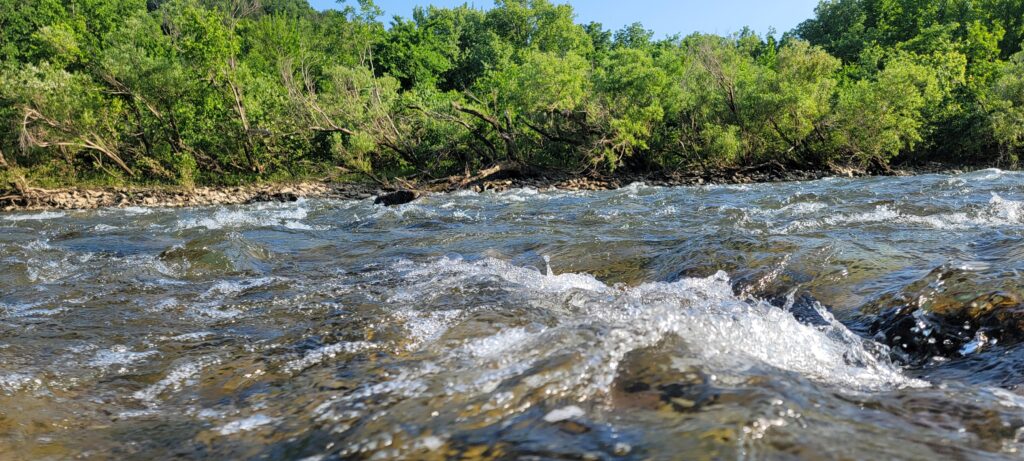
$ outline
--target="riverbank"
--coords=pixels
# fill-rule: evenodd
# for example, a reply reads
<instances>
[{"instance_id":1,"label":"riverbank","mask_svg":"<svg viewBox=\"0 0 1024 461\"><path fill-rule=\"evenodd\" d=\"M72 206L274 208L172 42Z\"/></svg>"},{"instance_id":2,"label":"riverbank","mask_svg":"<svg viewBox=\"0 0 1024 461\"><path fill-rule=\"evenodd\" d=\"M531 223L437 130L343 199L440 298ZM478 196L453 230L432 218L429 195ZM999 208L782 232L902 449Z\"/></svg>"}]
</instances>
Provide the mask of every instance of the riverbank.
<instances>
[{"instance_id":1,"label":"riverbank","mask_svg":"<svg viewBox=\"0 0 1024 461\"><path fill-rule=\"evenodd\" d=\"M963 171L948 165L938 164L883 170L840 167L805 170L785 168L775 162L743 168L724 168L693 172L641 174L623 174L611 176L578 175L532 172L500 165L469 177L454 177L431 181L395 180L385 184L365 182L322 182L274 183L227 187L202 187L190 189L167 187L67 188L52 189L32 188L0 193L0 212L89 209L108 207L183 207L295 201L301 198L326 198L360 200L376 197L386 197L393 192L410 191L395 200L384 200L385 204L398 204L412 200L423 194L471 190L479 192L523 188L571 190L614 190L636 182L642 182L655 186L690 186L712 184L744 184L816 180L828 177L893 176L907 176L920 174Z\"/></svg>"},{"instance_id":2,"label":"riverbank","mask_svg":"<svg viewBox=\"0 0 1024 461\"><path fill-rule=\"evenodd\" d=\"M239 204L261 202L287 202L305 198L363 199L372 197L380 191L370 185L355 183L335 184L316 182L266 184L229 187L203 187L190 189L163 187L75 188L48 189L28 188L20 192L12 192L0 198L0 211L25 211L90 209L106 207L182 207Z\"/></svg>"}]
</instances>

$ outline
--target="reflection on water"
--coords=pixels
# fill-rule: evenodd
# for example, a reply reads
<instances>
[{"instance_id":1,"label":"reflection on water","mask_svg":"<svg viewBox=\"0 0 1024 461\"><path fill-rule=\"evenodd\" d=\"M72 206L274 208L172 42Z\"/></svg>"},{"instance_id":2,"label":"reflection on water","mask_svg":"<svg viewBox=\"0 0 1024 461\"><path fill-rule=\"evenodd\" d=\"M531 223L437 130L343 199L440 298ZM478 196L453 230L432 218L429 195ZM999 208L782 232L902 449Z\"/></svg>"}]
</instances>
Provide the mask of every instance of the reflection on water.
<instances>
[{"instance_id":1,"label":"reflection on water","mask_svg":"<svg viewBox=\"0 0 1024 461\"><path fill-rule=\"evenodd\" d=\"M364 202L320 201L177 210L139 209L0 214L0 459L111 458L460 459L729 459L734 458L1013 459L1024 446L1024 371L1024 174L989 170L965 175L821 181L771 185L658 188L636 185L613 192L549 192L518 190L504 193L435 195L390 210Z\"/></svg>"}]
</instances>

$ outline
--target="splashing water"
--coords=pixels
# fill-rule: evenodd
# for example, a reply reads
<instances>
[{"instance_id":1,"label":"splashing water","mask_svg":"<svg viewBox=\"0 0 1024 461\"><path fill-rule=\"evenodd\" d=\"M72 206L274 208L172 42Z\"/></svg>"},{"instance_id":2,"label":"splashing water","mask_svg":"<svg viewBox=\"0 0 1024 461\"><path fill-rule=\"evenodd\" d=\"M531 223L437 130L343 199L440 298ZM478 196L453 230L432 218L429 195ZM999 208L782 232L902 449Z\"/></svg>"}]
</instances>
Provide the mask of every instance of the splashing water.
<instances>
[{"instance_id":1,"label":"splashing water","mask_svg":"<svg viewBox=\"0 0 1024 461\"><path fill-rule=\"evenodd\" d=\"M988 170L964 175L828 180L791 184L662 188L638 184L610 192L513 191L429 196L398 208L329 200L188 209L109 209L84 212L11 214L0 217L0 451L16 459L121 458L453 459L654 459L805 458L904 459L943 458L1014 459L1024 447L1023 373L1020 271L1024 270L1024 174Z\"/></svg>"}]
</instances>

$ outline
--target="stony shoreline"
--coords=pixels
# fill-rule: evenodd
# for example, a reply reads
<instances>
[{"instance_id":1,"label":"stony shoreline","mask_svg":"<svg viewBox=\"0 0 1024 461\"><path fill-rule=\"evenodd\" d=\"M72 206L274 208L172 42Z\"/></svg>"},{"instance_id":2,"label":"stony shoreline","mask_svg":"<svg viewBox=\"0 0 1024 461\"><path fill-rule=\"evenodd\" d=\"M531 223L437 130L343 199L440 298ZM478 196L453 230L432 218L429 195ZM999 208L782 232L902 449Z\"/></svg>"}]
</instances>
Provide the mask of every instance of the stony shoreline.
<instances>
[{"instance_id":1,"label":"stony shoreline","mask_svg":"<svg viewBox=\"0 0 1024 461\"><path fill-rule=\"evenodd\" d=\"M0 211L29 211L91 209L109 207L182 207L241 204L260 202L287 202L305 198L365 199L373 197L380 192L375 187L359 184L335 184L312 182L290 184L266 184L231 187L203 187L191 189L155 188L101 188L27 189L23 193L13 194L0 198Z\"/></svg>"},{"instance_id":2,"label":"stony shoreline","mask_svg":"<svg viewBox=\"0 0 1024 461\"><path fill-rule=\"evenodd\" d=\"M686 174L617 175L609 177L506 173L468 180L453 178L441 182L424 183L401 181L400 185L383 186L369 183L345 183L311 182L249 185L232 187L202 187L191 189L159 187L29 189L0 196L0 212L89 209L108 207L179 207L227 205L263 202L287 202L305 198L325 198L359 200L386 196L390 193L405 191L401 199L393 203L386 200L381 202L391 205L408 202L423 194L466 190L499 192L510 189L528 187L539 189L580 190L614 190L639 181L654 186L689 186L711 184L743 184L814 180L829 177L850 177L874 175L908 175L943 172L957 172L961 170L933 165L919 168L881 172L853 169L809 170L789 170L775 164L737 169L722 169Z\"/></svg>"}]
</instances>

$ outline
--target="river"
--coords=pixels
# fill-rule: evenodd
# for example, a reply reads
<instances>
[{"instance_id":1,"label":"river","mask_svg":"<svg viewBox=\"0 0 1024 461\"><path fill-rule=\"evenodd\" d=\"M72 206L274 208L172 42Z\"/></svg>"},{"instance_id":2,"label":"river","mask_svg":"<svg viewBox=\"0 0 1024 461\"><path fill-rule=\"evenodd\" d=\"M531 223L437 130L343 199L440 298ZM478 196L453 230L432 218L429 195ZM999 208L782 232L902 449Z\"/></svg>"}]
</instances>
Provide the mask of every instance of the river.
<instances>
[{"instance_id":1,"label":"river","mask_svg":"<svg viewBox=\"0 0 1024 461\"><path fill-rule=\"evenodd\" d=\"M637 184L610 192L516 191L432 195L393 209L364 201L321 200L187 209L111 209L0 214L0 459L692 459L1019 459L1024 440L1024 306L1024 173L987 170L959 175L824 180L794 183L666 188Z\"/></svg>"}]
</instances>

